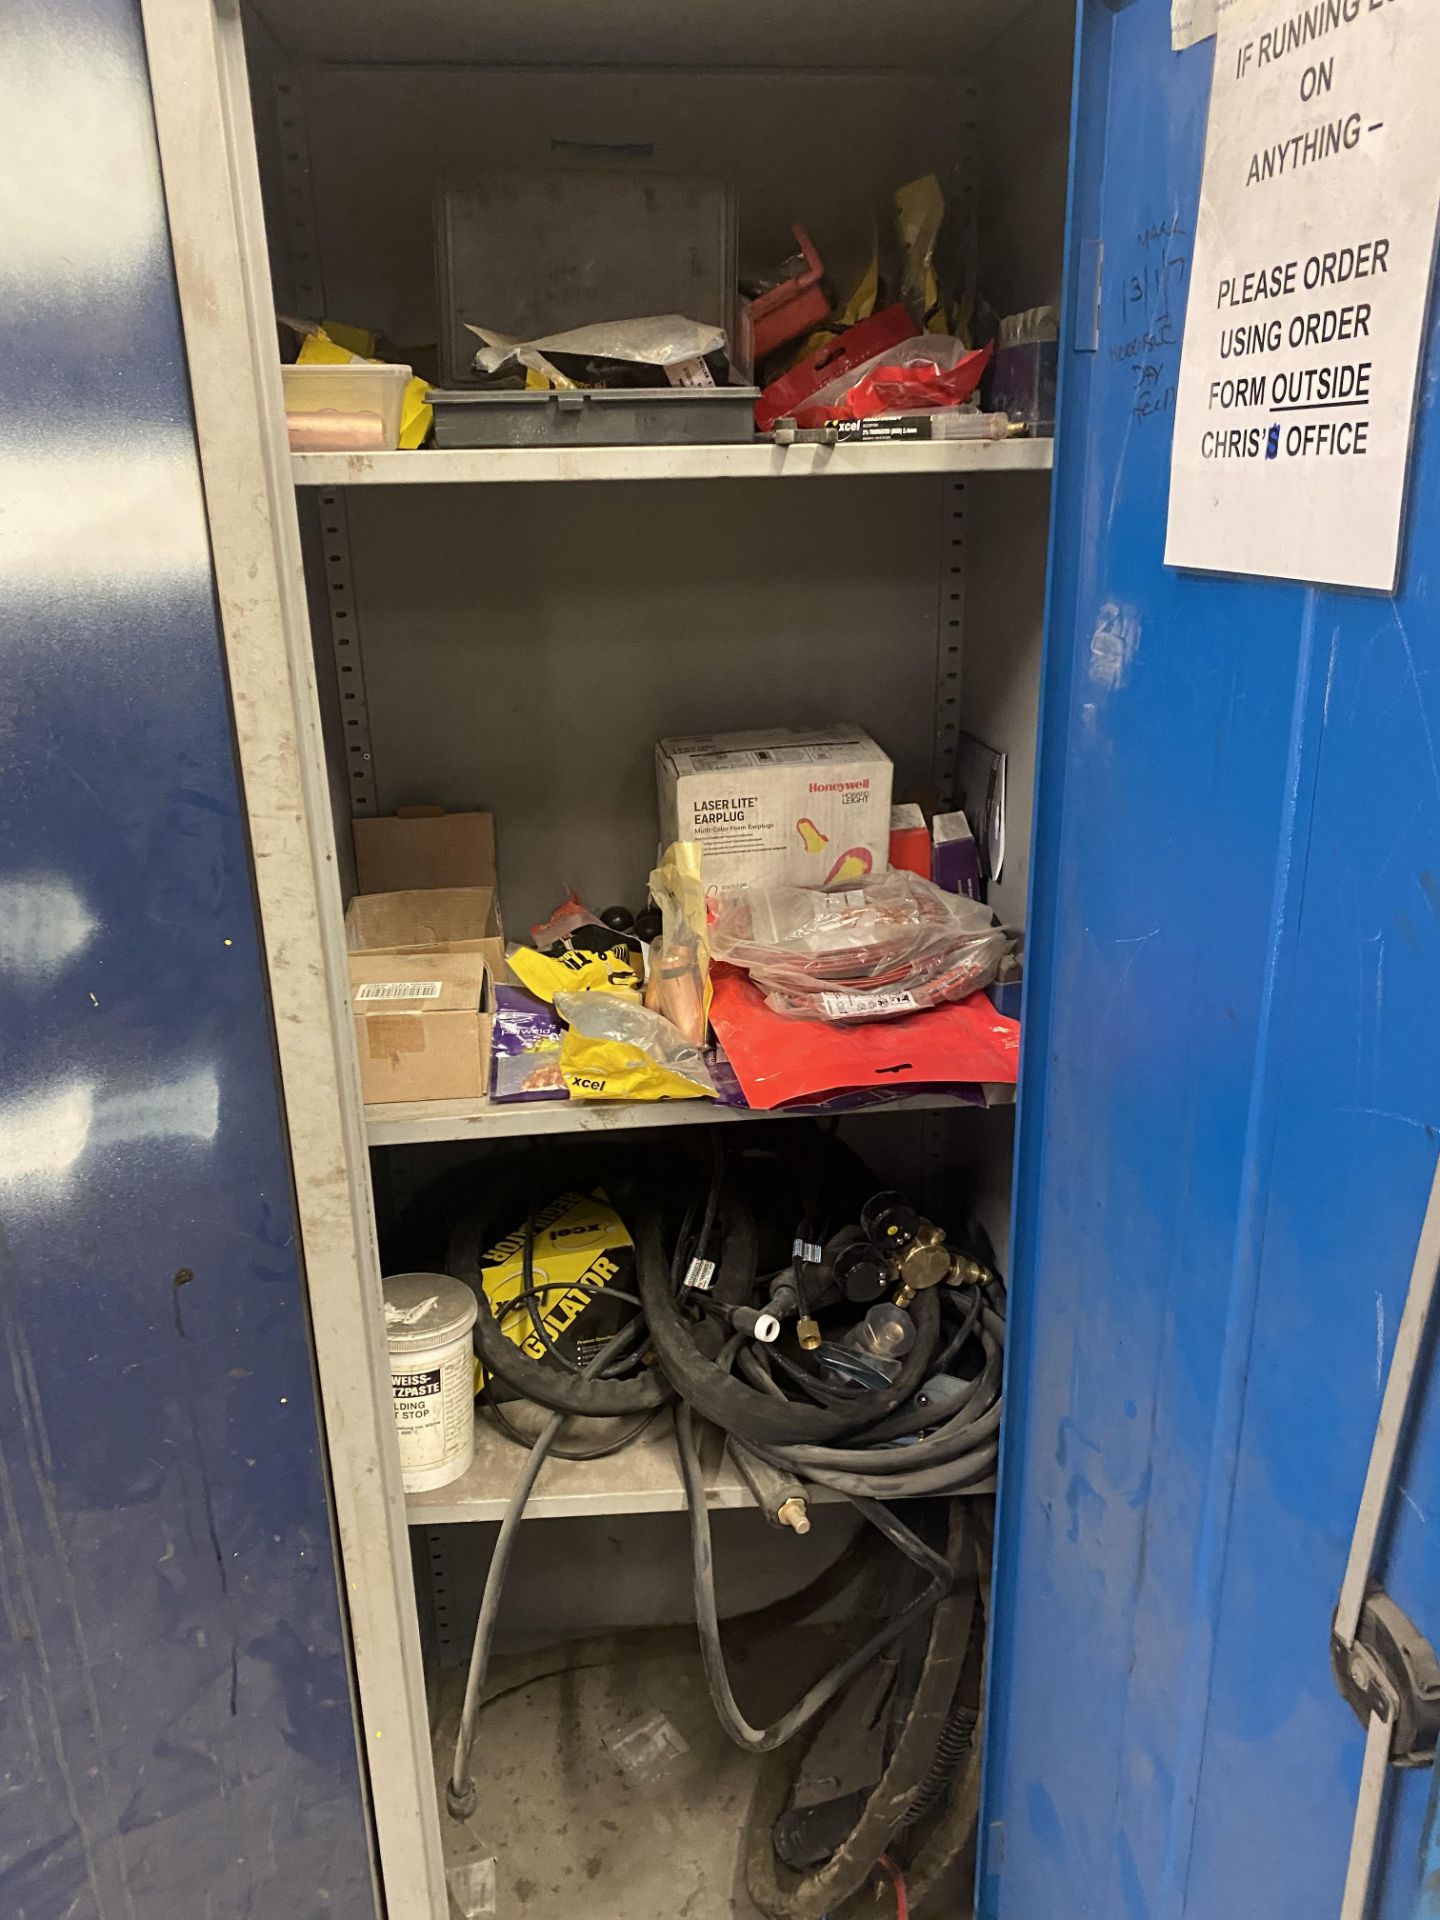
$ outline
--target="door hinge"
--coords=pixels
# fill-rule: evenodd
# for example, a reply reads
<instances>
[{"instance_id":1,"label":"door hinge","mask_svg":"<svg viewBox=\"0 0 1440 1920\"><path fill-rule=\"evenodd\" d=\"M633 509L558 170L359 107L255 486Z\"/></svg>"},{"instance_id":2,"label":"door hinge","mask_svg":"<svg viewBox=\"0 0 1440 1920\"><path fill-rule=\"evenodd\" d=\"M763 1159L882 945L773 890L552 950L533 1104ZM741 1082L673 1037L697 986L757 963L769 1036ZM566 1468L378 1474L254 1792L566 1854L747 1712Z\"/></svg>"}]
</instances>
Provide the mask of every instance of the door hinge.
<instances>
[{"instance_id":1,"label":"door hinge","mask_svg":"<svg viewBox=\"0 0 1440 1920\"><path fill-rule=\"evenodd\" d=\"M1428 1640L1372 1577L1422 1364L1433 1303L1440 1284L1440 1165L1437 1161L1377 1423L1359 1509L1331 1631L1331 1659L1338 1686L1366 1727L1365 1747L1339 1920L1367 1920L1384 1818L1385 1785L1390 1768L1433 1766L1440 1723L1440 1664Z\"/></svg>"},{"instance_id":2,"label":"door hinge","mask_svg":"<svg viewBox=\"0 0 1440 1920\"><path fill-rule=\"evenodd\" d=\"M1365 1596L1355 1640L1348 1645L1332 1630L1331 1654L1334 1676L1340 1692L1365 1727L1377 1713L1390 1723L1389 1765L1406 1769L1433 1766L1440 1732L1440 1661L1427 1638L1382 1588L1374 1587Z\"/></svg>"},{"instance_id":3,"label":"door hinge","mask_svg":"<svg viewBox=\"0 0 1440 1920\"><path fill-rule=\"evenodd\" d=\"M1095 353L1099 349L1103 282L1104 242L1098 238L1079 242L1075 279L1076 296L1073 346L1076 352Z\"/></svg>"}]
</instances>

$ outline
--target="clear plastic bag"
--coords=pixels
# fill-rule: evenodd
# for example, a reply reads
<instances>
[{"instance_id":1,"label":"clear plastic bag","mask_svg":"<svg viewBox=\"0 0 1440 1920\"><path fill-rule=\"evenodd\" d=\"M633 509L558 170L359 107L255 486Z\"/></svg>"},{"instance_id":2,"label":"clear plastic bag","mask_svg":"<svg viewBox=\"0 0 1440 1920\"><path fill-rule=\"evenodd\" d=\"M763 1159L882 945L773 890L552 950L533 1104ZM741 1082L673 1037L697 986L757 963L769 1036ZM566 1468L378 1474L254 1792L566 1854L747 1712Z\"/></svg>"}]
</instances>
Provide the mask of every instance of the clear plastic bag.
<instances>
[{"instance_id":1,"label":"clear plastic bag","mask_svg":"<svg viewBox=\"0 0 1440 1920\"><path fill-rule=\"evenodd\" d=\"M467 322L468 328L482 343L473 358L473 369L491 377L513 362L547 375L554 373L549 357L556 354L615 360L664 367L716 353L727 345L724 329L671 314L593 323L524 341Z\"/></svg>"},{"instance_id":2,"label":"clear plastic bag","mask_svg":"<svg viewBox=\"0 0 1440 1920\"><path fill-rule=\"evenodd\" d=\"M966 997L992 980L1009 943L987 907L964 896L950 894L912 873L898 869L831 892L790 886L736 890L719 896L710 931L714 956L748 971L774 1011L793 1017L839 1022L893 1018Z\"/></svg>"},{"instance_id":3,"label":"clear plastic bag","mask_svg":"<svg viewBox=\"0 0 1440 1920\"><path fill-rule=\"evenodd\" d=\"M568 1023L560 1054L561 1070L572 1099L659 1100L718 1096L716 1086L700 1050L688 1044L670 1021L625 995L603 992L557 993L554 1010Z\"/></svg>"}]
</instances>

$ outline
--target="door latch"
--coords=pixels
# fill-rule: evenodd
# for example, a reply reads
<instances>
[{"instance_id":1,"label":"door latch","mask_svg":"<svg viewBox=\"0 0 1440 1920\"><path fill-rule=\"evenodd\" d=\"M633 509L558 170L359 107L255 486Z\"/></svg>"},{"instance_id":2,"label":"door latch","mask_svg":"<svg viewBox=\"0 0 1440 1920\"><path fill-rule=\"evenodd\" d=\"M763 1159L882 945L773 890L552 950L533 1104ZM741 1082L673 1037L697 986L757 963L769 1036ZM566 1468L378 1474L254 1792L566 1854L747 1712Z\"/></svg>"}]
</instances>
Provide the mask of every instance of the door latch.
<instances>
[{"instance_id":1,"label":"door latch","mask_svg":"<svg viewBox=\"0 0 1440 1920\"><path fill-rule=\"evenodd\" d=\"M1374 1585L1365 1595L1354 1642L1347 1646L1338 1632L1332 1630L1331 1657L1336 1685L1364 1727L1378 1714L1390 1728L1389 1766L1420 1769L1434 1764L1440 1733L1440 1659L1428 1640L1384 1589Z\"/></svg>"}]
</instances>

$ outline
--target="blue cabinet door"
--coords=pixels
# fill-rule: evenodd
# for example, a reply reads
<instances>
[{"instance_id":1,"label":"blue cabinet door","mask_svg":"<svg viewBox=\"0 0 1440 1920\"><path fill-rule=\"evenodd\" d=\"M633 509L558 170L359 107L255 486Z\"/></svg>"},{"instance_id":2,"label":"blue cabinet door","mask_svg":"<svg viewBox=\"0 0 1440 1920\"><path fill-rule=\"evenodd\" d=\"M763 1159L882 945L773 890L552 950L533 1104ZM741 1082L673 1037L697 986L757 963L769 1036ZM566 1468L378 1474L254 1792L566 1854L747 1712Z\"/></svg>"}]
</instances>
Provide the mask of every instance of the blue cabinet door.
<instances>
[{"instance_id":1,"label":"blue cabinet door","mask_svg":"<svg viewBox=\"0 0 1440 1920\"><path fill-rule=\"evenodd\" d=\"M281 1107L138 10L133 0L6 0L0 11L0 1293L0 1913L8 1920L375 1920L369 1837Z\"/></svg>"},{"instance_id":2,"label":"blue cabinet door","mask_svg":"<svg viewBox=\"0 0 1440 1920\"><path fill-rule=\"evenodd\" d=\"M1440 452L1432 406L1440 356L1427 347L1401 588L1393 599L1178 573L1162 565L1172 425L1214 46L1171 51L1169 0L1081 0L1063 370L1017 1189L1013 1322L981 1879L985 1920L1322 1920L1339 1912L1364 1740L1329 1676L1329 1629L1440 1139L1440 584ZM1427 1388L1404 1457L1379 1569L1391 1594L1432 1638L1440 1638L1440 1418ZM1423 1850L1429 1774L1392 1775L1375 1914L1440 1913Z\"/></svg>"}]
</instances>

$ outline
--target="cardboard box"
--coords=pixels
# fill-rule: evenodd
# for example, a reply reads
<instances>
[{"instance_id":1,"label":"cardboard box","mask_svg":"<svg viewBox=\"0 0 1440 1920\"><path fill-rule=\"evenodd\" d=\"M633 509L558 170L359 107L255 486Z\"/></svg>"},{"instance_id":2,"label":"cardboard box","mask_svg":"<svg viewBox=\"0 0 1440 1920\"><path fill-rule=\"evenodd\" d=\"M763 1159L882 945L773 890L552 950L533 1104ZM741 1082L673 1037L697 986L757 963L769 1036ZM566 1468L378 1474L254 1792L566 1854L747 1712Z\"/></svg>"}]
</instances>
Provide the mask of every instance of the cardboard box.
<instances>
[{"instance_id":1,"label":"cardboard box","mask_svg":"<svg viewBox=\"0 0 1440 1920\"><path fill-rule=\"evenodd\" d=\"M352 953L360 951L399 954L428 951L479 955L497 982L506 979L503 934L494 892L489 887L453 887L356 894L346 913L346 943Z\"/></svg>"},{"instance_id":2,"label":"cardboard box","mask_svg":"<svg viewBox=\"0 0 1440 1920\"><path fill-rule=\"evenodd\" d=\"M707 887L764 884L836 885L887 870L893 766L871 737L854 726L837 725L813 730L779 729L740 734L688 736L662 740L657 747L657 787L663 840L694 840L702 847L702 875Z\"/></svg>"},{"instance_id":3,"label":"cardboard box","mask_svg":"<svg viewBox=\"0 0 1440 1920\"><path fill-rule=\"evenodd\" d=\"M351 825L357 873L357 893L382 894L409 890L484 887L496 892L497 878L493 815L482 812L447 813L439 807L419 806L400 810L395 816L354 818Z\"/></svg>"},{"instance_id":4,"label":"cardboard box","mask_svg":"<svg viewBox=\"0 0 1440 1920\"><path fill-rule=\"evenodd\" d=\"M888 862L892 870L905 870L927 880L931 879L931 850L930 831L921 807L913 802L891 808Z\"/></svg>"},{"instance_id":5,"label":"cardboard box","mask_svg":"<svg viewBox=\"0 0 1440 1920\"><path fill-rule=\"evenodd\" d=\"M492 1013L485 964L479 953L436 952L407 954L352 952L348 960L363 1100L368 1103L488 1097Z\"/></svg>"},{"instance_id":6,"label":"cardboard box","mask_svg":"<svg viewBox=\"0 0 1440 1920\"><path fill-rule=\"evenodd\" d=\"M981 902L985 897L979 851L965 813L957 811L936 816L933 822L932 864L934 882L948 892L965 895Z\"/></svg>"}]
</instances>

